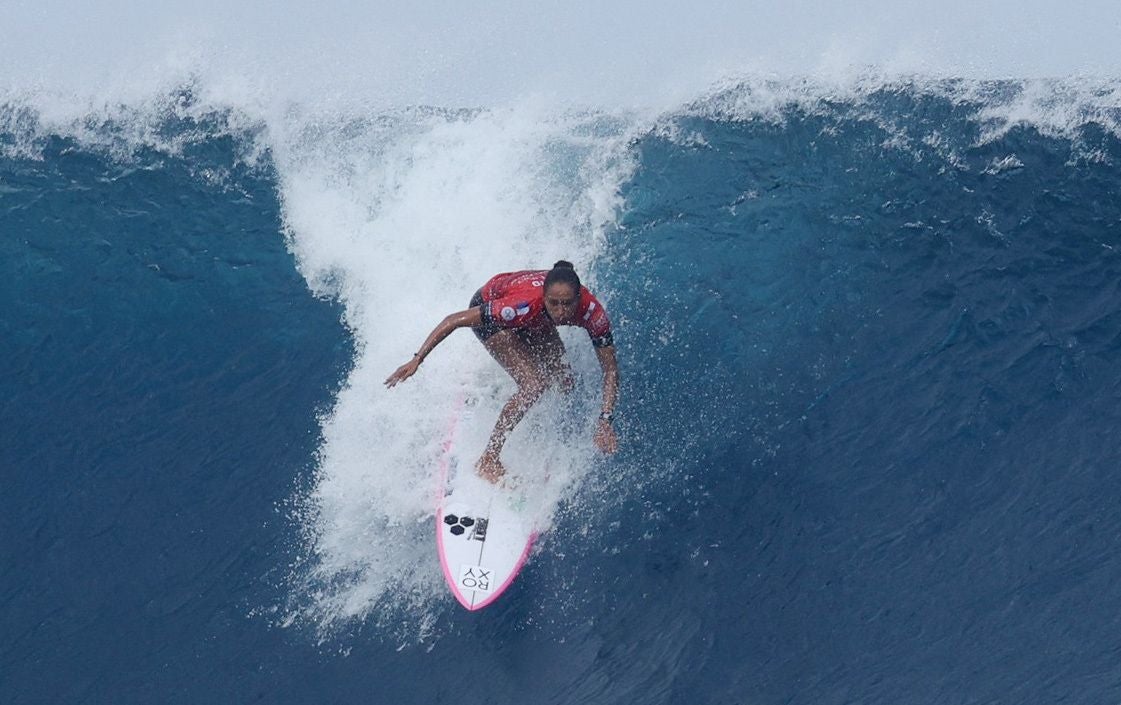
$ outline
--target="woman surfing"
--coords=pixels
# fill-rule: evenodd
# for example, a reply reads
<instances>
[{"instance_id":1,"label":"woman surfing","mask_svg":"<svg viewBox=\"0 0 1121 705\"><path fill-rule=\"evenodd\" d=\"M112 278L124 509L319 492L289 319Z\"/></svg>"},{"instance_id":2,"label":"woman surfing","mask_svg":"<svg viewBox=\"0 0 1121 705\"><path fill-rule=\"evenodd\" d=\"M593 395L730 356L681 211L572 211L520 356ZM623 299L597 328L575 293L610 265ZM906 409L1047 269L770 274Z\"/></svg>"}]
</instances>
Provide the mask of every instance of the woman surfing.
<instances>
[{"instance_id":1,"label":"woman surfing","mask_svg":"<svg viewBox=\"0 0 1121 705\"><path fill-rule=\"evenodd\" d=\"M478 474L492 482L497 482L505 472L500 460L501 451L508 435L549 386L557 385L567 393L575 386L571 369L564 357L565 350L556 328L559 324L579 326L587 330L603 371L603 402L594 437L595 444L605 453L614 453L617 447L612 414L617 398L618 372L610 322L602 305L581 283L571 263L561 260L550 270L528 270L499 274L491 278L473 295L468 309L447 315L429 335L414 356L385 380L388 389L412 376L429 353L454 330L469 326L491 355L514 379L518 389L501 411L485 450L477 465Z\"/></svg>"}]
</instances>

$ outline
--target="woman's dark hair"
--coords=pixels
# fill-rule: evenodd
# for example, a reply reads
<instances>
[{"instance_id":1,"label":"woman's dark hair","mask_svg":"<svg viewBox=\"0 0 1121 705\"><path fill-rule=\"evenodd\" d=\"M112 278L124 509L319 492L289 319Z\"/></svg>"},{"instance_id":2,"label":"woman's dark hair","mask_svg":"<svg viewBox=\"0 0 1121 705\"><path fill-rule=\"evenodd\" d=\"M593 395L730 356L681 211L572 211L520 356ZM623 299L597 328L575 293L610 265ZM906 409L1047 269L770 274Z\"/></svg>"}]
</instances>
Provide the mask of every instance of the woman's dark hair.
<instances>
[{"instance_id":1,"label":"woman's dark hair","mask_svg":"<svg viewBox=\"0 0 1121 705\"><path fill-rule=\"evenodd\" d=\"M544 288L547 289L554 283L564 283L573 287L575 296L579 296L581 292L581 283L572 263L564 260L561 260L556 262L546 276L544 283Z\"/></svg>"}]
</instances>

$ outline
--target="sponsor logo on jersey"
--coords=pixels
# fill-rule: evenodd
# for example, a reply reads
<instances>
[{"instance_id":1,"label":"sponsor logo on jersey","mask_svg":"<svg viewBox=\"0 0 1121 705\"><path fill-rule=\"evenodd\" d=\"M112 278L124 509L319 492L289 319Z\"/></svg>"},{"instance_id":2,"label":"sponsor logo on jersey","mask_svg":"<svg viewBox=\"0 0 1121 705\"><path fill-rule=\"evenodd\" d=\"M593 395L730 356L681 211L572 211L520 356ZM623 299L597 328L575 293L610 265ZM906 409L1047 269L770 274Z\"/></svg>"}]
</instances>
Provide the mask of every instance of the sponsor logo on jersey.
<instances>
[{"instance_id":1,"label":"sponsor logo on jersey","mask_svg":"<svg viewBox=\"0 0 1121 705\"><path fill-rule=\"evenodd\" d=\"M596 304L594 301L589 303L589 306L586 313L583 315L583 320L587 322L592 315L596 308Z\"/></svg>"},{"instance_id":2,"label":"sponsor logo on jersey","mask_svg":"<svg viewBox=\"0 0 1121 705\"><path fill-rule=\"evenodd\" d=\"M530 306L528 302L521 302L516 305L516 314L519 316L523 316L528 314L530 310Z\"/></svg>"},{"instance_id":3,"label":"sponsor logo on jersey","mask_svg":"<svg viewBox=\"0 0 1121 705\"><path fill-rule=\"evenodd\" d=\"M508 322L513 320L517 314L513 308L509 306L502 307L500 314L502 319Z\"/></svg>"},{"instance_id":4,"label":"sponsor logo on jersey","mask_svg":"<svg viewBox=\"0 0 1121 705\"><path fill-rule=\"evenodd\" d=\"M601 308L591 316L591 320L587 323L586 327L595 332L606 332L609 328L609 323L606 315L603 309Z\"/></svg>"}]
</instances>

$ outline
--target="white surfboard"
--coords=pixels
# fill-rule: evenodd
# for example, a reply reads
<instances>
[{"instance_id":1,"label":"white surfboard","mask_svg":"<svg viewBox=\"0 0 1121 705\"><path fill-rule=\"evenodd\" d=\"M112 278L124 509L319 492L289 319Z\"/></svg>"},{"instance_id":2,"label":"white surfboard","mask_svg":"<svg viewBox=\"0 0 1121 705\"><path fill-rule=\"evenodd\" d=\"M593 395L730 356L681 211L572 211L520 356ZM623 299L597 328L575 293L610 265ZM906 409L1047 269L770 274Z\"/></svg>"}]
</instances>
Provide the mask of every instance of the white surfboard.
<instances>
[{"instance_id":1,"label":"white surfboard","mask_svg":"<svg viewBox=\"0 0 1121 705\"><path fill-rule=\"evenodd\" d=\"M511 489L502 484L493 484L477 476L472 461L456 456L454 423L445 444L441 467L436 513L437 547L444 576L454 596L468 610L478 610L494 602L513 582L527 561L536 537L534 503L528 500L527 490Z\"/></svg>"}]
</instances>

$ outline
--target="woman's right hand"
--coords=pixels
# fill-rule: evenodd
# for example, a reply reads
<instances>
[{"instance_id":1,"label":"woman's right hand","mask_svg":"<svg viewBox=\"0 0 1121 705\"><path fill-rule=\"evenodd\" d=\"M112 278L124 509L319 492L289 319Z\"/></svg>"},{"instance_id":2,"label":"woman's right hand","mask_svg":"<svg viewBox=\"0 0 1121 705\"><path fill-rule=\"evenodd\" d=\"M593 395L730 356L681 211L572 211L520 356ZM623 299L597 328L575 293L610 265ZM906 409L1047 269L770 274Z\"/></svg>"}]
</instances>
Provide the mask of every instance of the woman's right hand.
<instances>
[{"instance_id":1,"label":"woman's right hand","mask_svg":"<svg viewBox=\"0 0 1121 705\"><path fill-rule=\"evenodd\" d=\"M392 388L397 384L412 376L417 371L422 359L418 356L414 356L411 360L400 367L391 375L384 382L387 388Z\"/></svg>"}]
</instances>

